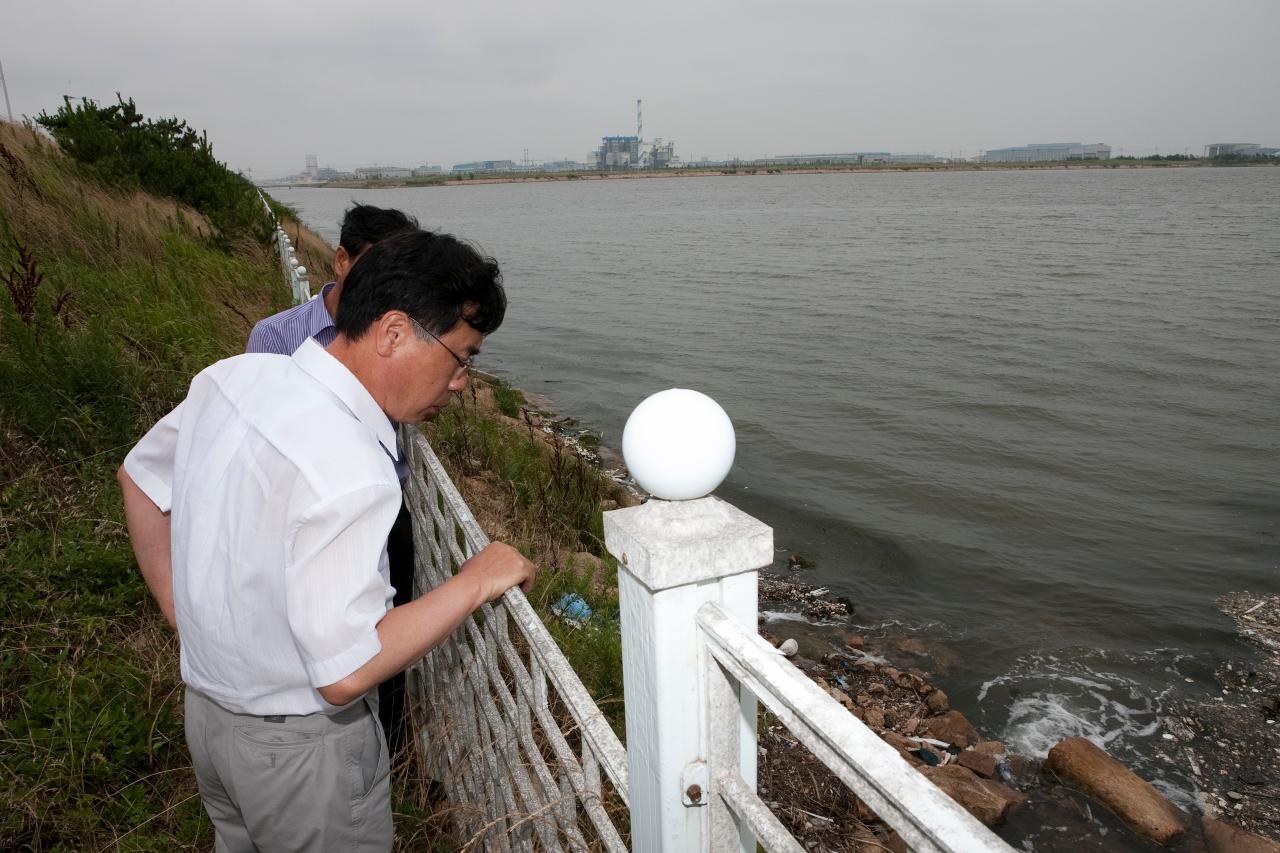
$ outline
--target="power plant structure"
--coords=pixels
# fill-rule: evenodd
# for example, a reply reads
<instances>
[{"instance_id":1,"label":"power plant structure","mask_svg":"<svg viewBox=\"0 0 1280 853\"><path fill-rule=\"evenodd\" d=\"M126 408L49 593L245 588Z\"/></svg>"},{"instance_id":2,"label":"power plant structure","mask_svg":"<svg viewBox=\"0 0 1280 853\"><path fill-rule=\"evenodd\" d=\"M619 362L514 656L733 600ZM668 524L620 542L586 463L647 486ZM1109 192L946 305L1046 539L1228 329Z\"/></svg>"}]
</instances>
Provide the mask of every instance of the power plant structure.
<instances>
[{"instance_id":1,"label":"power plant structure","mask_svg":"<svg viewBox=\"0 0 1280 853\"><path fill-rule=\"evenodd\" d=\"M657 138L645 150L643 139L643 123L642 100L636 99L636 132L634 136L604 136L595 154L596 167L603 171L614 171L632 169L665 169L679 164L674 151L674 142Z\"/></svg>"}]
</instances>

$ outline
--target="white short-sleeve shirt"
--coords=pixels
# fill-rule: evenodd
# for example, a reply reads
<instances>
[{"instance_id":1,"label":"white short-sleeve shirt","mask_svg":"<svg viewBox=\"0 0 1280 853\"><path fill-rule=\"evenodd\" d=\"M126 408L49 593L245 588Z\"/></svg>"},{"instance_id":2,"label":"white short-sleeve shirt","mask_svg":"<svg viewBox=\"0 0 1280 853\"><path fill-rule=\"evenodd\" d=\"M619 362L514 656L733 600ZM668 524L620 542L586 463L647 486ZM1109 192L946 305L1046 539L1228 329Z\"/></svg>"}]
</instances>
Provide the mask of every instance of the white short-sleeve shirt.
<instances>
[{"instance_id":1,"label":"white short-sleeve shirt","mask_svg":"<svg viewBox=\"0 0 1280 853\"><path fill-rule=\"evenodd\" d=\"M389 582L386 540L403 498L394 465L398 447L391 422L356 377L312 339L291 356L248 354L224 360L202 371L192 382L187 398L153 427L125 458L125 471L162 511L171 511L174 596L184 682L230 711L258 715L305 714L335 710L316 691L351 674L381 650L376 630L395 593Z\"/></svg>"}]
</instances>

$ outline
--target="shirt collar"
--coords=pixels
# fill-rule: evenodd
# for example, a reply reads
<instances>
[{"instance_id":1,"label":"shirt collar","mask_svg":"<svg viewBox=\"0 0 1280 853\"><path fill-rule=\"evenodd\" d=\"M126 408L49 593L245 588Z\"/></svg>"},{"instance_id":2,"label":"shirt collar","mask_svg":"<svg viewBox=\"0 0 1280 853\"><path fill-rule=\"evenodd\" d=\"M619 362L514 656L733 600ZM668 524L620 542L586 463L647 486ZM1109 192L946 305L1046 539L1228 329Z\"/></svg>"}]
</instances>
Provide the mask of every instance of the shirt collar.
<instances>
[{"instance_id":1,"label":"shirt collar","mask_svg":"<svg viewBox=\"0 0 1280 853\"><path fill-rule=\"evenodd\" d=\"M325 284L317 296L306 302L305 315L307 338L313 337L323 331L334 327L334 319L328 312L325 302L325 298L336 285L336 281Z\"/></svg>"},{"instance_id":2,"label":"shirt collar","mask_svg":"<svg viewBox=\"0 0 1280 853\"><path fill-rule=\"evenodd\" d=\"M292 357L296 365L336 395L339 399L358 420L372 430L380 443L393 460L399 460L399 453L394 426L389 418L376 402L365 387L348 368L330 354L314 338L308 338L295 352Z\"/></svg>"}]
</instances>

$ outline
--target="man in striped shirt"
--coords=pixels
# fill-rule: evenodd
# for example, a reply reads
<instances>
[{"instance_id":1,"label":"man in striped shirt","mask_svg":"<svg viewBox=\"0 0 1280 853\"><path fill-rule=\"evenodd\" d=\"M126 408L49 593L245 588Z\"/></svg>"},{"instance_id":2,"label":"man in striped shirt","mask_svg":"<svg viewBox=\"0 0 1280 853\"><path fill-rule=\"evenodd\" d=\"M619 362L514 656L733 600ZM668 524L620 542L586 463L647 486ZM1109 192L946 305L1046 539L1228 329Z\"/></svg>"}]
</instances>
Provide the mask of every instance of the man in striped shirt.
<instances>
[{"instance_id":1,"label":"man in striped shirt","mask_svg":"<svg viewBox=\"0 0 1280 853\"><path fill-rule=\"evenodd\" d=\"M397 210L358 204L348 210L343 217L339 245L334 258L335 280L324 285L318 297L259 321L251 330L246 352L292 355L305 340L314 337L321 346L327 347L336 335L334 324L343 283L351 267L368 248L392 234L418 227L416 220Z\"/></svg>"}]
</instances>

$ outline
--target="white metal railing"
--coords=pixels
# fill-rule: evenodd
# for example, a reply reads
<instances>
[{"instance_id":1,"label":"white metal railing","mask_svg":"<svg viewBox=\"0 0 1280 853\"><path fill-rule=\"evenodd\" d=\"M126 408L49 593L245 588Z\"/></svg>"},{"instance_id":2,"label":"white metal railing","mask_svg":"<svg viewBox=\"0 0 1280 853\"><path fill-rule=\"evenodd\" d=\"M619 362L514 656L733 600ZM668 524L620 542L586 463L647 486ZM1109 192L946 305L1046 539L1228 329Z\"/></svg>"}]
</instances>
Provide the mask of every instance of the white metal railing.
<instances>
[{"instance_id":1,"label":"white metal railing","mask_svg":"<svg viewBox=\"0 0 1280 853\"><path fill-rule=\"evenodd\" d=\"M766 705L791 732L885 822L896 829L913 851L972 851L1009 850L1007 846L942 791L908 765L899 754L755 633L742 630L715 603L707 602L698 610L698 622L716 666L709 668L708 679L721 679L729 690L741 684ZM768 811L762 800L743 784L736 768L726 760L715 761L716 751L712 750L711 777L728 787L719 793L733 813L755 825L760 810ZM798 849L784 842L780 849ZM772 826L765 822L765 832L772 832ZM768 842L765 849L776 849Z\"/></svg>"},{"instance_id":2,"label":"white metal railing","mask_svg":"<svg viewBox=\"0 0 1280 853\"><path fill-rule=\"evenodd\" d=\"M755 852L757 841L768 851L801 851L800 845L756 793L757 699L915 851L1008 851L1012 849L917 771L896 752L757 634L757 570L773 562L772 529L727 503L708 497L690 501L659 501L605 513L606 545L619 562L619 592L622 621L628 757L631 774L631 823L634 850Z\"/></svg>"},{"instance_id":3,"label":"white metal railing","mask_svg":"<svg viewBox=\"0 0 1280 853\"><path fill-rule=\"evenodd\" d=\"M624 661L626 732L625 749L532 608L518 588L478 613L409 671L408 688L419 753L429 777L443 782L461 828L483 850L626 850L618 821L629 820L631 849L638 851L723 851L800 853L804 849L756 793L757 699L914 850L941 853L1011 852L1011 848L944 794L756 633L757 570L773 561L773 530L724 501L704 498L678 502L652 500L645 505L605 513L606 545L619 562L618 584ZM415 595L440 584L489 541L419 430L406 426L401 437L412 473L405 494L413 520L416 560Z\"/></svg>"},{"instance_id":4,"label":"white metal railing","mask_svg":"<svg viewBox=\"0 0 1280 853\"><path fill-rule=\"evenodd\" d=\"M430 778L442 781L462 828L483 850L594 850L623 851L627 849L607 807L612 802L623 808L629 803L628 757L621 742L518 587L492 605L486 605L408 672L407 687L419 754ZM401 440L411 472L405 495L413 520L416 568L415 595L441 584L489 541L421 433L414 427L402 427Z\"/></svg>"},{"instance_id":5,"label":"white metal railing","mask_svg":"<svg viewBox=\"0 0 1280 853\"><path fill-rule=\"evenodd\" d=\"M287 234L276 218L264 194L257 190L268 216L275 226L274 234L277 252L281 262L284 281L292 294L294 305L309 301L311 297L307 268L299 263L296 252Z\"/></svg>"}]
</instances>

